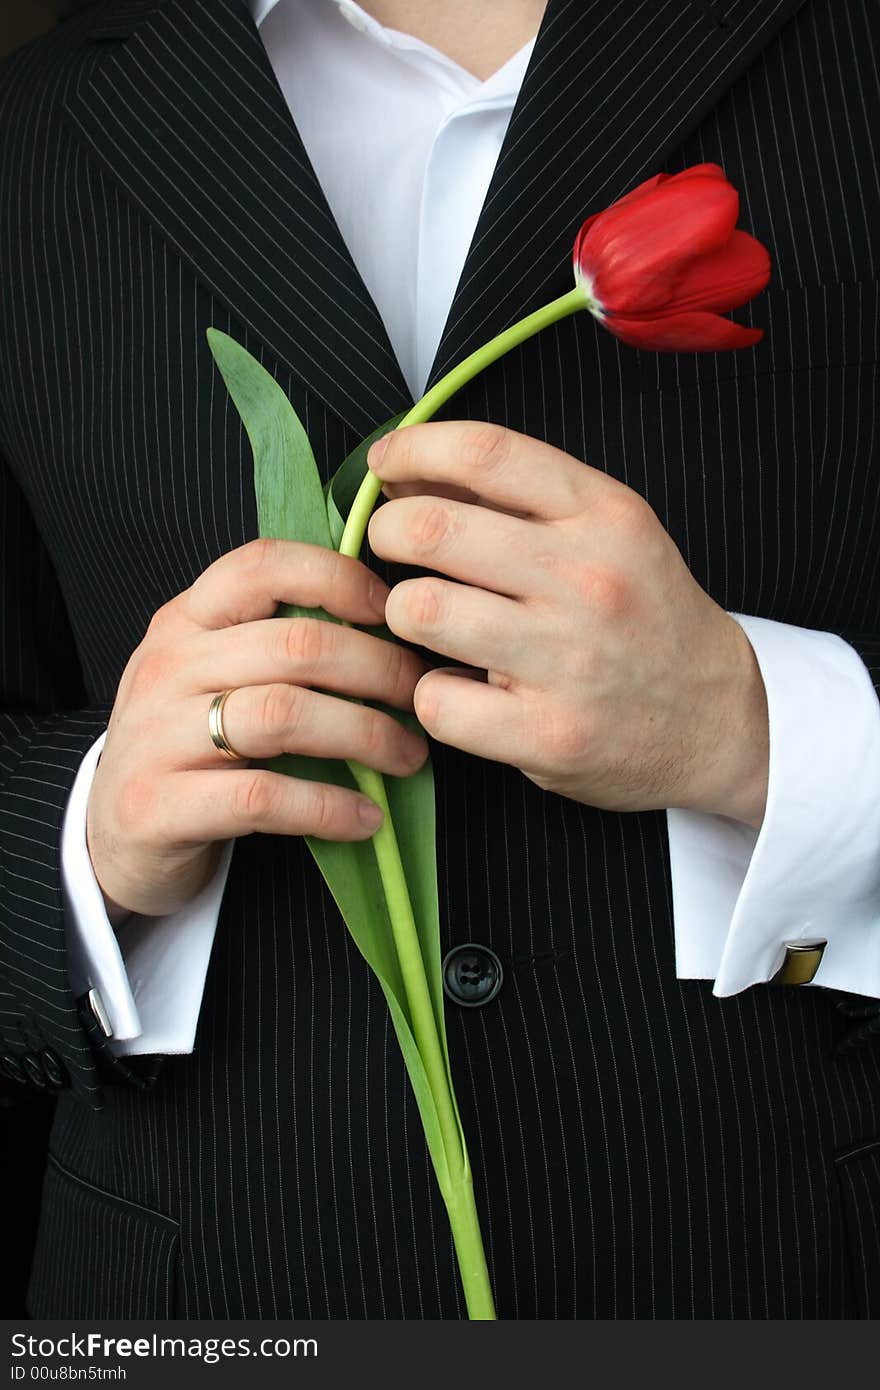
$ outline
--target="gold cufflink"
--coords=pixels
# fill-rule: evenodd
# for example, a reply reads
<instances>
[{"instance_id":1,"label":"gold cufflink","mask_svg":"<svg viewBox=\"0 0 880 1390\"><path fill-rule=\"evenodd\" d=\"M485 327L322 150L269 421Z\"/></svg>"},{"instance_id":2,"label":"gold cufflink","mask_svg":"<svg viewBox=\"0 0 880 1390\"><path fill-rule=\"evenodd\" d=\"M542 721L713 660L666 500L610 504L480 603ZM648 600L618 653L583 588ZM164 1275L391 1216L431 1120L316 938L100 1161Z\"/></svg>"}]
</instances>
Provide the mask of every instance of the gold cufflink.
<instances>
[{"instance_id":1,"label":"gold cufflink","mask_svg":"<svg viewBox=\"0 0 880 1390\"><path fill-rule=\"evenodd\" d=\"M801 985L811 983L817 972L827 944L825 940L818 941L799 941L785 944L783 962L767 983L778 985Z\"/></svg>"}]
</instances>

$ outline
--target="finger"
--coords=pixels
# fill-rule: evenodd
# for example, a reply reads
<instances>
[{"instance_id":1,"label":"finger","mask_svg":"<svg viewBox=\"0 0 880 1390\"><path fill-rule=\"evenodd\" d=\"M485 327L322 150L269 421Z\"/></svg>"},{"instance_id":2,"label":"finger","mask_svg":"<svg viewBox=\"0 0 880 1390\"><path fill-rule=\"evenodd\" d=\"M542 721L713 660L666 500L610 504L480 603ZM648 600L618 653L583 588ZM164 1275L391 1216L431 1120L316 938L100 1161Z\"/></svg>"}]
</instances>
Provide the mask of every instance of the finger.
<instances>
[{"instance_id":1,"label":"finger","mask_svg":"<svg viewBox=\"0 0 880 1390\"><path fill-rule=\"evenodd\" d=\"M368 625L381 619L388 590L383 581L360 562L329 549L300 542L260 538L219 557L194 581L193 585L165 606L172 617L178 614L203 628L218 629L273 615L279 603L322 608L346 621Z\"/></svg>"},{"instance_id":2,"label":"finger","mask_svg":"<svg viewBox=\"0 0 880 1390\"><path fill-rule=\"evenodd\" d=\"M599 489L624 486L551 445L497 425L471 421L436 421L390 432L370 448L367 465L384 481L399 482L423 480L469 488L478 498L501 505L505 509L545 520L565 519L582 511Z\"/></svg>"},{"instance_id":3,"label":"finger","mask_svg":"<svg viewBox=\"0 0 880 1390\"><path fill-rule=\"evenodd\" d=\"M240 686L280 683L309 686L380 701L401 709L411 709L414 686L428 666L422 658L389 640L323 620L303 617L290 619L274 618L240 624L233 629L196 633L188 645L186 670L179 677L189 693L202 693Z\"/></svg>"},{"instance_id":4,"label":"finger","mask_svg":"<svg viewBox=\"0 0 880 1390\"><path fill-rule=\"evenodd\" d=\"M373 834L384 818L378 807L368 798L348 788L296 778L262 768L230 769L179 772L162 779L163 795L156 813L162 824L163 842L183 847L215 840L226 840L257 832L281 835L310 835L334 841L363 840Z\"/></svg>"},{"instance_id":5,"label":"finger","mask_svg":"<svg viewBox=\"0 0 880 1390\"><path fill-rule=\"evenodd\" d=\"M503 507L490 501L485 497L479 497L473 490L451 484L432 482L423 479L416 482L383 483L382 494L389 499L412 496L436 496L479 505L485 511L495 511L525 519L529 515L512 507Z\"/></svg>"},{"instance_id":6,"label":"finger","mask_svg":"<svg viewBox=\"0 0 880 1390\"><path fill-rule=\"evenodd\" d=\"M416 690L415 705L419 721L430 735L440 742L490 760L520 767L525 744L522 702L517 695L495 686L441 671L431 671L422 678Z\"/></svg>"},{"instance_id":7,"label":"finger","mask_svg":"<svg viewBox=\"0 0 880 1390\"><path fill-rule=\"evenodd\" d=\"M235 688L223 706L223 729L228 742L245 759L266 759L285 753L358 761L381 772L400 777L411 775L425 760L428 750L426 741L386 713L353 702L290 685L274 684ZM186 702L175 730L170 752L171 764L176 770L228 767L232 761L212 744L208 731L208 700L203 695Z\"/></svg>"},{"instance_id":8,"label":"finger","mask_svg":"<svg viewBox=\"0 0 880 1390\"><path fill-rule=\"evenodd\" d=\"M497 670L514 679L537 678L539 659L538 628L539 618L523 605L504 597L465 585L430 577L403 581L393 589L386 606L386 621L391 630L404 639L474 666Z\"/></svg>"},{"instance_id":9,"label":"finger","mask_svg":"<svg viewBox=\"0 0 880 1390\"><path fill-rule=\"evenodd\" d=\"M441 497L401 497L382 506L371 518L368 531L370 545L375 554L389 560L418 565L497 593L523 599L549 587L547 567L541 558L552 546L557 533L532 521L517 519L505 513Z\"/></svg>"}]
</instances>

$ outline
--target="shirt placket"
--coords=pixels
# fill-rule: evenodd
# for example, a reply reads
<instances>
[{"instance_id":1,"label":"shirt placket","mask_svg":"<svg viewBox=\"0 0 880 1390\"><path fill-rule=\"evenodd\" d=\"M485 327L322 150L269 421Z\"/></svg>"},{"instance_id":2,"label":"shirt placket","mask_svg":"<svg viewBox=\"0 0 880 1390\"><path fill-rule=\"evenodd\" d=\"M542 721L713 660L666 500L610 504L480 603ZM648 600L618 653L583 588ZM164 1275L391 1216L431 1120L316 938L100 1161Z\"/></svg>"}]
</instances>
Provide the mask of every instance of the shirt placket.
<instances>
[{"instance_id":1,"label":"shirt placket","mask_svg":"<svg viewBox=\"0 0 880 1390\"><path fill-rule=\"evenodd\" d=\"M424 389L461 275L485 195L495 167L503 131L492 132L495 138L476 138L475 124L502 110L512 111L513 95L507 94L460 103L450 108L441 120L428 157L420 202L416 278L416 299L419 384Z\"/></svg>"}]
</instances>

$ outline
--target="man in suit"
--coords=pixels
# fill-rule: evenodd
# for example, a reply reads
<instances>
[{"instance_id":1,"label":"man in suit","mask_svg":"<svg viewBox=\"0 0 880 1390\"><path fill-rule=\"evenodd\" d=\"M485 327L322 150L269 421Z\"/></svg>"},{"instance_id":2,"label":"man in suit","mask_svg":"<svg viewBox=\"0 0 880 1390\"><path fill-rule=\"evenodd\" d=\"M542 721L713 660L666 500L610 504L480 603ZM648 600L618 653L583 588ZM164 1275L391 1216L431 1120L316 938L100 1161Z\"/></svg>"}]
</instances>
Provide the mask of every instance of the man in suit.
<instances>
[{"instance_id":1,"label":"man in suit","mask_svg":"<svg viewBox=\"0 0 880 1390\"><path fill-rule=\"evenodd\" d=\"M289 746L358 758L400 776L420 758L389 720L332 698L349 692L416 709L433 739L451 1049L501 1317L869 1317L880 1296L878 745L875 176L869 133L876 111L870 8L821 0L621 7L521 4L457 51L468 6L417 41L427 6L311 7L221 0L122 0L97 7L12 62L2 77L3 447L8 740L3 749L0 1007L8 1073L60 1090L30 1304L35 1316L429 1317L461 1314L443 1215L383 1005L310 863L301 834L368 835L356 801L246 765ZM660 357L620 347L580 315L517 350L452 400L441 422L396 438L376 466L392 494L369 528L389 591L358 565L292 546L258 546L248 447L206 351L207 325L232 333L272 370L304 420L326 477L350 447L481 342L564 289L579 222L655 171L718 162L742 194L745 225L771 248L776 279L747 315L768 332L753 354ZM428 130L418 179L399 180L400 196L422 202L408 221L375 176L346 199L371 149L361 55L336 33L330 70L323 26L353 21L357 37L439 65L459 104L433 127L412 90L400 161ZM272 619L278 600L325 605L356 624L375 620L377 601L398 636L489 677L469 682L354 631ZM438 145L466 109L484 122L509 102L492 164ZM475 231L444 259L418 215L461 197ZM369 251L417 226L411 301L387 290L390 260ZM225 729L236 767L208 739L207 709L228 688ZM308 73L339 76L331 122ZM811 942L811 947L806 977L788 959ZM90 858L77 879L66 846Z\"/></svg>"}]
</instances>

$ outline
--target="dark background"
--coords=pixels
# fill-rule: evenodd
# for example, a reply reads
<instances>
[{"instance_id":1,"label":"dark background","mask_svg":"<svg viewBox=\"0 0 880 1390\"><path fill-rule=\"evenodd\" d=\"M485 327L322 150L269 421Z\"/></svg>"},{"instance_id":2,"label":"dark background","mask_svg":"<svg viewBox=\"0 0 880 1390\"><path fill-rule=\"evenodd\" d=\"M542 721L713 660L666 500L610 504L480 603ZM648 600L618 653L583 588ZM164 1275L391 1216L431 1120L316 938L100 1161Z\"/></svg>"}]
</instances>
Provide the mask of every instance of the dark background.
<instances>
[{"instance_id":1,"label":"dark background","mask_svg":"<svg viewBox=\"0 0 880 1390\"><path fill-rule=\"evenodd\" d=\"M16 47L50 28L61 19L95 0L0 0L0 58Z\"/></svg>"},{"instance_id":2,"label":"dark background","mask_svg":"<svg viewBox=\"0 0 880 1390\"><path fill-rule=\"evenodd\" d=\"M0 1192L2 1196L3 1295L0 1316L10 1318L24 1316L24 1302L38 1213L48 1134L52 1118L53 1100L0 1078ZM93 0L0 0L0 59L22 44L44 32Z\"/></svg>"}]
</instances>

